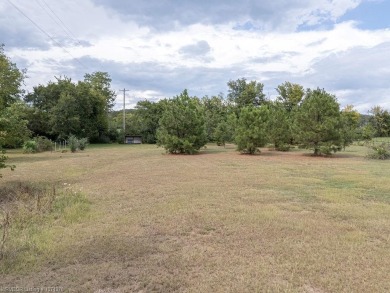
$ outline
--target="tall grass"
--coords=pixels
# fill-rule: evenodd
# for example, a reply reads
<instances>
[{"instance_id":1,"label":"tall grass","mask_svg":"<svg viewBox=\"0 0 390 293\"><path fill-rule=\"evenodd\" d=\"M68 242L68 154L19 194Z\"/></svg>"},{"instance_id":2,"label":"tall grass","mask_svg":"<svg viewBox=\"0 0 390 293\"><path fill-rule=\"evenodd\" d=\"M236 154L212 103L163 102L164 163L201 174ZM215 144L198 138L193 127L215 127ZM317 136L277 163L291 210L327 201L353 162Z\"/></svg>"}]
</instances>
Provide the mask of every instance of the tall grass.
<instances>
[{"instance_id":1,"label":"tall grass","mask_svg":"<svg viewBox=\"0 0 390 293\"><path fill-rule=\"evenodd\" d=\"M19 182L6 185L0 192L0 273L5 273L11 271L19 271L34 266L43 255L50 253L52 247L55 241L56 233L54 226L66 226L70 224L78 222L88 214L90 207L90 203L82 193L68 189L58 189L54 186L47 186L28 184Z\"/></svg>"}]
</instances>

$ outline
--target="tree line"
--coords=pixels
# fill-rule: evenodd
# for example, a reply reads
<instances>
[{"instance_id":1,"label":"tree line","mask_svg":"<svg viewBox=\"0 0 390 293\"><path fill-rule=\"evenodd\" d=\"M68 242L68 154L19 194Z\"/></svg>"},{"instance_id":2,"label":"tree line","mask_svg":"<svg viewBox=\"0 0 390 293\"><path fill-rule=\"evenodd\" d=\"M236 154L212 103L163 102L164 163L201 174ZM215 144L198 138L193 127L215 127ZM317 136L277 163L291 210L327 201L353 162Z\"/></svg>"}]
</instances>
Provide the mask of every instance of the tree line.
<instances>
[{"instance_id":1,"label":"tree line","mask_svg":"<svg viewBox=\"0 0 390 293\"><path fill-rule=\"evenodd\" d=\"M190 96L187 90L172 98L161 100L157 102L139 101L134 109L126 113L126 128L128 134L141 135L145 143L156 143L165 147L169 153L193 153L197 151L208 142L214 142L222 146L228 142L235 143L240 152L252 154L258 152L259 148L268 144L272 144L276 150L287 151L293 144L312 149L316 155L327 154L343 149L355 140L368 140L375 136L389 136L390 116L388 111L380 107L375 107L370 111L370 115L363 115L358 113L351 104L341 109L336 97L322 89L304 89L301 85L288 82L283 83L276 88L278 95L274 100L268 99L263 92L264 85L256 81L249 81L243 78L236 80L228 81L228 94L226 98L221 95L199 98ZM122 113L118 112L113 115L113 120L116 126L120 127L122 120Z\"/></svg>"},{"instance_id":2,"label":"tree line","mask_svg":"<svg viewBox=\"0 0 390 293\"><path fill-rule=\"evenodd\" d=\"M144 143L155 143L164 147L171 153L195 153L208 142L215 142L220 145L230 142L236 144L239 151L251 154L255 153L264 145L273 144L276 150L288 150L291 144L313 149L315 154L321 154L333 152L345 147L355 139L369 139L374 136L390 136L390 115L388 111L378 106L372 108L369 115L360 115L351 105L341 109L336 97L322 89L304 89L301 85L288 82L283 83L276 88L278 95L276 99L271 100L263 93L264 85L256 81L248 81L244 78L228 81L228 95L205 96L201 98L190 96L187 90L174 97L152 102L147 100L139 101L134 109L126 111L126 134L122 130L122 113L113 111L115 92L111 88L111 78L107 72L96 72L85 75L83 80L75 82L66 77L58 77L44 85L36 85L30 93L25 93L22 89L23 81L26 77L26 72L20 69L5 55L3 46L0 46L0 147L3 153L5 148L20 148L26 140L36 137L44 137L54 141L65 140L73 135L79 138L87 138L91 143L106 142L124 142L124 135L141 135ZM5 158L3 154L0 158L1 167L5 166Z\"/></svg>"}]
</instances>

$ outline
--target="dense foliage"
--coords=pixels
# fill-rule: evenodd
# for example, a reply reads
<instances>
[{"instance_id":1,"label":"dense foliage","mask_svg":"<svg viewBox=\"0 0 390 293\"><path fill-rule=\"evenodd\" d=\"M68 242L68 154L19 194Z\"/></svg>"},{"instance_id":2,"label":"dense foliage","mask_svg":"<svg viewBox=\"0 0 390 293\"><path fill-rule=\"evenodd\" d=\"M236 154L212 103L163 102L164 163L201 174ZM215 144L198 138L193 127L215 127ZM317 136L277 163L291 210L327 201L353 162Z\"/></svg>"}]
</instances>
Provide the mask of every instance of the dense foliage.
<instances>
[{"instance_id":1,"label":"dense foliage","mask_svg":"<svg viewBox=\"0 0 390 293\"><path fill-rule=\"evenodd\" d=\"M288 110L284 106L281 102L276 101L269 103L269 117L267 121L267 133L269 138L269 142L273 144L276 150L285 151L289 150L291 142L293 138L292 125L293 120Z\"/></svg>"},{"instance_id":2,"label":"dense foliage","mask_svg":"<svg viewBox=\"0 0 390 293\"><path fill-rule=\"evenodd\" d=\"M244 78L229 81L227 98L222 95L198 97L190 97L186 90L176 97L153 102L147 100L139 101L134 109L125 111L125 132L123 132L123 111L113 111L115 93L111 88L111 78L107 72L97 72L85 74L84 80L75 82L67 77L58 77L44 85L35 86L32 92L25 95L21 87L25 76L25 70L19 70L4 53L4 48L0 45L0 149L23 147L26 152L49 150L53 141L69 140L74 150L84 148L87 142L124 142L124 135L141 135L143 143L156 143L164 148L170 153L195 153L208 142L214 142L221 146L227 143L236 143L240 152L254 154L263 146L271 143L275 150L286 151L295 144L313 150L315 155L329 154L346 147L355 140L370 139L375 136L390 136L390 116L389 111L379 106L373 107L368 115L361 115L348 104L342 111L336 97L322 89L306 90L300 85L289 82L281 83L276 89L278 95L275 100L267 99L263 91L264 85L257 81L248 81ZM5 168L5 157L3 153L0 157L0 168Z\"/></svg>"},{"instance_id":3,"label":"dense foliage","mask_svg":"<svg viewBox=\"0 0 390 293\"><path fill-rule=\"evenodd\" d=\"M27 128L27 122L24 115L24 105L18 102L22 93L21 86L25 76L25 72L17 68L4 53L3 45L0 45L0 169L9 167L13 170L14 166L6 164L6 159L4 147L14 147L21 146L24 139L28 138L29 134L29 130Z\"/></svg>"},{"instance_id":4,"label":"dense foliage","mask_svg":"<svg viewBox=\"0 0 390 293\"><path fill-rule=\"evenodd\" d=\"M266 98L263 92L264 85L256 81L247 82L245 78L242 78L235 81L232 80L227 83L229 89L228 94L228 100L238 109L248 106L260 106L266 102Z\"/></svg>"},{"instance_id":5,"label":"dense foliage","mask_svg":"<svg viewBox=\"0 0 390 293\"><path fill-rule=\"evenodd\" d=\"M339 105L335 97L322 89L317 89L315 90L307 90L306 94L295 115L295 130L297 140L303 147L313 149L315 155L325 154L329 154L340 149L342 145L342 138L341 134L342 124Z\"/></svg>"},{"instance_id":6,"label":"dense foliage","mask_svg":"<svg viewBox=\"0 0 390 293\"><path fill-rule=\"evenodd\" d=\"M107 73L100 72L96 72L92 74L86 74L83 81L75 83L69 78L57 78L56 82L49 82L46 86L40 85L34 88L33 92L25 96L24 100L29 104L31 108L29 112L29 126L35 135L40 135L56 139L67 139L71 134L81 137L86 137L92 142L98 142L104 140L107 135L109 123L108 118L108 114L112 107L115 94L110 88L111 79Z\"/></svg>"},{"instance_id":7,"label":"dense foliage","mask_svg":"<svg viewBox=\"0 0 390 293\"><path fill-rule=\"evenodd\" d=\"M379 106L375 106L370 111L372 115L370 118L370 121L375 133L374 135L378 137L386 137L390 136L390 111L386 110Z\"/></svg>"},{"instance_id":8,"label":"dense foliage","mask_svg":"<svg viewBox=\"0 0 390 293\"><path fill-rule=\"evenodd\" d=\"M167 152L174 154L194 154L207 143L207 136L205 126L205 121L200 101L197 99L189 96L187 90L184 90L181 94L168 101L165 105L161 119L159 121L159 127L157 131L157 144L164 147Z\"/></svg>"},{"instance_id":9,"label":"dense foliage","mask_svg":"<svg viewBox=\"0 0 390 293\"><path fill-rule=\"evenodd\" d=\"M369 147L369 151L367 155L368 158L373 159L378 159L383 160L390 159L390 143L383 142L381 143L374 143L368 146Z\"/></svg>"},{"instance_id":10,"label":"dense foliage","mask_svg":"<svg viewBox=\"0 0 390 293\"><path fill-rule=\"evenodd\" d=\"M18 101L23 93L21 86L25 77L25 70L19 70L15 64L5 55L4 50L4 45L0 45L0 111L4 110L5 108Z\"/></svg>"},{"instance_id":11,"label":"dense foliage","mask_svg":"<svg viewBox=\"0 0 390 293\"><path fill-rule=\"evenodd\" d=\"M241 109L240 116L238 119L235 136L235 141L237 145L237 149L242 153L253 154L259 151L259 147L263 147L267 143L268 139L267 134L267 122L269 118L269 109L265 106L257 107L249 106Z\"/></svg>"}]
</instances>

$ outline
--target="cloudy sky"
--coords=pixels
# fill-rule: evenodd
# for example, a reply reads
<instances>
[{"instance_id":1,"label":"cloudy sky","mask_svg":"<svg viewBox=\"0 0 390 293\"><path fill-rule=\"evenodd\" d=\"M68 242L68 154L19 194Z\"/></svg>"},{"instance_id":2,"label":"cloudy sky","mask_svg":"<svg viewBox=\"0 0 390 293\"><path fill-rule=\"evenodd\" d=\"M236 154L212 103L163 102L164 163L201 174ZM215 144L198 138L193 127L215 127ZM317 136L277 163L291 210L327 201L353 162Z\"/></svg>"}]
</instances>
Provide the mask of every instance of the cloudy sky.
<instances>
[{"instance_id":1,"label":"cloudy sky","mask_svg":"<svg viewBox=\"0 0 390 293\"><path fill-rule=\"evenodd\" d=\"M275 87L285 81L298 83L307 88L320 87L336 95L341 105L352 104L364 114L373 106L378 104L390 110L390 0L210 0L69 0L65 1L47 0L1 0L0 5L0 43L4 43L6 53L19 67L27 69L26 89L31 90L34 85L45 84L56 76L66 76L76 80L82 79L85 73L104 71L111 75L113 90L127 88L127 107L133 107L137 101L146 98L152 100L177 95L186 87L190 94L196 96L227 94L227 81L244 77L265 84L265 94L272 98L276 95ZM122 99L119 91L117 108L121 107Z\"/></svg>"}]
</instances>

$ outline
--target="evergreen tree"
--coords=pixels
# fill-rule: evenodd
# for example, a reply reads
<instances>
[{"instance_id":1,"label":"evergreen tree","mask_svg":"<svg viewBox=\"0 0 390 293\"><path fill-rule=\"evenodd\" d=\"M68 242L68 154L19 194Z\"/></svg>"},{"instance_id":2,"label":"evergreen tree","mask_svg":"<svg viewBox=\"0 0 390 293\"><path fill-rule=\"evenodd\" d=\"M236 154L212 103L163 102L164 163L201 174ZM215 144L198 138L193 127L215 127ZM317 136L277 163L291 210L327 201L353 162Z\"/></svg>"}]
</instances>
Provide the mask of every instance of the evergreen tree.
<instances>
[{"instance_id":1,"label":"evergreen tree","mask_svg":"<svg viewBox=\"0 0 390 293\"><path fill-rule=\"evenodd\" d=\"M263 147L268 141L267 129L267 125L269 117L269 110L267 106L264 105L259 107L249 106L241 109L240 116L237 121L237 125L235 131L235 140L237 145L237 149L242 153L250 154L254 154L259 151L259 147Z\"/></svg>"},{"instance_id":2,"label":"evergreen tree","mask_svg":"<svg viewBox=\"0 0 390 293\"><path fill-rule=\"evenodd\" d=\"M326 92L325 90L317 88L316 90L307 90L306 94L299 108L297 109L295 117L295 131L296 139L300 144L306 148L314 150L314 155L329 154L341 149L342 144L341 133L342 126L339 106L336 97Z\"/></svg>"},{"instance_id":3,"label":"evergreen tree","mask_svg":"<svg viewBox=\"0 0 390 293\"><path fill-rule=\"evenodd\" d=\"M164 147L167 152L174 154L194 154L207 143L207 136L205 128L205 122L201 105L199 99L189 96L187 90L184 90L181 94L166 102L162 116L159 122L159 127L157 131L157 144Z\"/></svg>"},{"instance_id":4,"label":"evergreen tree","mask_svg":"<svg viewBox=\"0 0 390 293\"><path fill-rule=\"evenodd\" d=\"M277 101L276 101L269 104L269 109L270 113L269 118L267 125L267 133L269 137L270 142L274 144L275 149L281 151L287 151L289 150L292 137L291 121L292 121L290 114L283 104Z\"/></svg>"}]
</instances>

